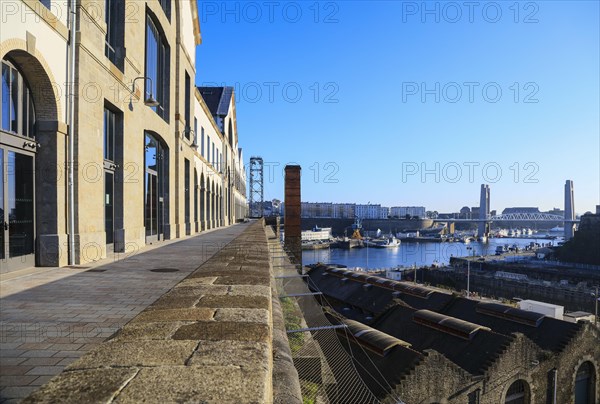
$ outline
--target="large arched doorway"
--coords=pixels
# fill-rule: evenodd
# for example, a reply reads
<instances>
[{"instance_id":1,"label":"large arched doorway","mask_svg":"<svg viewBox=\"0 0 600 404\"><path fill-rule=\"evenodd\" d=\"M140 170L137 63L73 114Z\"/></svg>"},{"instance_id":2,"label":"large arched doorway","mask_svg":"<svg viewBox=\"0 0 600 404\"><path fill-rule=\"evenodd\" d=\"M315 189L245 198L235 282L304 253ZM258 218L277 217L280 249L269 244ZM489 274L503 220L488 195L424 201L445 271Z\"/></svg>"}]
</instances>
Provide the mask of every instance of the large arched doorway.
<instances>
[{"instance_id":1,"label":"large arched doorway","mask_svg":"<svg viewBox=\"0 0 600 404\"><path fill-rule=\"evenodd\" d=\"M0 130L0 175L3 180L0 184L0 256L3 273L37 265L58 266L66 264L66 254L61 254L61 244L66 241L64 215L58 215L60 208L57 187L63 180L59 167L64 167L64 158L57 164L58 156L64 148L64 135L61 140L58 136L59 131L66 132L66 127L57 121L58 111L53 87L44 67L34 56L22 50L15 50L6 54L1 61Z\"/></svg>"},{"instance_id":2,"label":"large arched doorway","mask_svg":"<svg viewBox=\"0 0 600 404\"><path fill-rule=\"evenodd\" d=\"M195 232L199 232L199 192L200 186L199 188L197 169L194 169L194 180L193 184L194 196L194 214Z\"/></svg>"},{"instance_id":3,"label":"large arched doorway","mask_svg":"<svg viewBox=\"0 0 600 404\"><path fill-rule=\"evenodd\" d=\"M202 173L200 179L200 223L201 229L202 231L206 230L206 198L205 200L206 189L204 175L204 173Z\"/></svg>"},{"instance_id":4,"label":"large arched doorway","mask_svg":"<svg viewBox=\"0 0 600 404\"><path fill-rule=\"evenodd\" d=\"M594 366L591 362L587 361L580 365L576 373L575 386L575 404L594 404L596 396L595 386L596 384L596 372Z\"/></svg>"},{"instance_id":5,"label":"large arched doorway","mask_svg":"<svg viewBox=\"0 0 600 404\"><path fill-rule=\"evenodd\" d=\"M165 239L165 218L168 218L168 150L160 138L155 134L149 132L145 132L145 162L144 185L144 222L146 234L146 242L149 243Z\"/></svg>"},{"instance_id":6,"label":"large arched doorway","mask_svg":"<svg viewBox=\"0 0 600 404\"><path fill-rule=\"evenodd\" d=\"M508 389L505 396L504 404L530 404L530 392L528 383L524 380L520 379L513 382Z\"/></svg>"},{"instance_id":7,"label":"large arched doorway","mask_svg":"<svg viewBox=\"0 0 600 404\"><path fill-rule=\"evenodd\" d=\"M37 147L35 140L35 122L36 116L32 93L28 84L18 68L6 58L2 63L2 114L1 122L2 136L0 154L0 173L3 180L0 195L0 206L3 224L0 240L1 251L0 256L11 268L35 266L35 251L34 247L35 237L35 158ZM30 143L31 147L23 147L25 143Z\"/></svg>"},{"instance_id":8,"label":"large arched doorway","mask_svg":"<svg viewBox=\"0 0 600 404\"><path fill-rule=\"evenodd\" d=\"M215 192L214 181L211 181L210 196L210 201L211 199L210 206L210 227L213 228L215 227L215 219L214 221L215 213Z\"/></svg>"}]
</instances>

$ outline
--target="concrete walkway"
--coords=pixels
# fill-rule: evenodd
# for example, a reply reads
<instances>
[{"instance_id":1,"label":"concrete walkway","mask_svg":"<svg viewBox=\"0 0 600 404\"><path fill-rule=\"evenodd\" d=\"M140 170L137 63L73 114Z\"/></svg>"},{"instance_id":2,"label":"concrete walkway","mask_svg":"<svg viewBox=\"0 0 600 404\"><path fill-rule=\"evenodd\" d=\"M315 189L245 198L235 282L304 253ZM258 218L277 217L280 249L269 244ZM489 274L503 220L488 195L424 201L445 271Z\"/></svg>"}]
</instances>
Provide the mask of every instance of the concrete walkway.
<instances>
[{"instance_id":1,"label":"concrete walkway","mask_svg":"<svg viewBox=\"0 0 600 404\"><path fill-rule=\"evenodd\" d=\"M247 228L247 223L238 225L216 230L182 240L176 240L155 246L144 247L143 251L134 255L116 254L87 268L72 269L68 268L37 269L29 274L5 280L4 276L0 283L0 404L17 402L39 388L68 365L105 340L157 299L219 251Z\"/></svg>"}]
</instances>

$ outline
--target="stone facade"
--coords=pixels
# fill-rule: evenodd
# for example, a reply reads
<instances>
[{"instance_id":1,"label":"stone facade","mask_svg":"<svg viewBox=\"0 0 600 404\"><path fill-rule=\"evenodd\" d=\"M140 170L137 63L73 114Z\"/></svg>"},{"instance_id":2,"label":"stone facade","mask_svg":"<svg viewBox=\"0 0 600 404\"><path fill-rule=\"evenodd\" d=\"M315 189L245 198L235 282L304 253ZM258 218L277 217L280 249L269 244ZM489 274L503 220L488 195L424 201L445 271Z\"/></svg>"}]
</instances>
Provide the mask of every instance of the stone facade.
<instances>
[{"instance_id":1,"label":"stone facade","mask_svg":"<svg viewBox=\"0 0 600 404\"><path fill-rule=\"evenodd\" d=\"M2 3L3 35L0 44L0 58L9 62L23 75L33 95L36 117L35 140L39 145L35 151L35 266L65 266L71 253L75 264L84 264L104 258L112 251L136 251L146 244L195 234L204 230L232 224L246 215L245 174L237 133L234 96L232 98L226 127L219 127L195 87L195 49L201 42L197 3L188 1L113 1L111 13L104 0L78 0L76 8L75 50L74 127L68 128L68 55L68 2L50 1L50 9L37 0ZM150 82L148 39L150 25L154 26L160 43L166 50L164 62L158 57L163 78ZM73 136L74 252L69 249L69 223L68 148L69 136ZM209 133L220 154L219 164L202 156L199 148L200 126ZM106 110L114 119L114 154L106 159ZM160 146L156 149L159 162L152 166L148 162L148 139L154 139ZM162 101L156 108L144 104L149 92ZM149 191L152 179L147 170L155 171L158 186ZM3 265L3 272L11 270L10 265ZM157 91L161 79L165 83Z\"/></svg>"}]
</instances>

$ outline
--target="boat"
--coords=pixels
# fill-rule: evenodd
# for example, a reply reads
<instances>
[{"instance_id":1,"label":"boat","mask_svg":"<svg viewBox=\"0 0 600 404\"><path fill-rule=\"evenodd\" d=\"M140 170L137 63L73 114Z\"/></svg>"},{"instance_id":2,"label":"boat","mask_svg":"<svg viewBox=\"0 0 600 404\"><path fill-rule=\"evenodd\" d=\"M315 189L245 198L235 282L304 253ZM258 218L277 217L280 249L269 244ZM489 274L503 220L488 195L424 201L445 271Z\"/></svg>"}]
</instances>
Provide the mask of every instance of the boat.
<instances>
[{"instance_id":1,"label":"boat","mask_svg":"<svg viewBox=\"0 0 600 404\"><path fill-rule=\"evenodd\" d=\"M510 232L506 229L499 229L497 233L497 237L501 238L506 237L508 237L509 233Z\"/></svg>"},{"instance_id":2,"label":"boat","mask_svg":"<svg viewBox=\"0 0 600 404\"><path fill-rule=\"evenodd\" d=\"M366 246L376 248L392 248L399 247L401 243L399 242L401 241L396 238L397 237L391 236L390 237L381 239L377 239L365 240L364 242Z\"/></svg>"},{"instance_id":3,"label":"boat","mask_svg":"<svg viewBox=\"0 0 600 404\"><path fill-rule=\"evenodd\" d=\"M548 230L549 235L551 233L564 233L565 228L560 226L556 226Z\"/></svg>"}]
</instances>

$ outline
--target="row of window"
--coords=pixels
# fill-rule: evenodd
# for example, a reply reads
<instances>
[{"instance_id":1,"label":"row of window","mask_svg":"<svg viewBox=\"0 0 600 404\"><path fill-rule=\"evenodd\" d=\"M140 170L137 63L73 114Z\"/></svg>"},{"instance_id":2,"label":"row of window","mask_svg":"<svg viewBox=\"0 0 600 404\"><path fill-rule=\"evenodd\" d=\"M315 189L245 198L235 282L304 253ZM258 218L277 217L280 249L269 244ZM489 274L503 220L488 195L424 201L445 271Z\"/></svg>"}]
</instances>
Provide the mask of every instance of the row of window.
<instances>
[{"instance_id":1,"label":"row of window","mask_svg":"<svg viewBox=\"0 0 600 404\"><path fill-rule=\"evenodd\" d=\"M169 118L170 72L170 47L164 33L152 12L148 9L146 16L145 77L149 78L145 83L144 95L146 99L152 97L158 101L159 105L151 108L167 122ZM105 0L105 21L107 25L107 31L105 41L105 55L116 67L123 71L125 54L124 40L125 18L125 2L121 0ZM160 4L168 19L170 19L170 0L160 0ZM186 100L189 99L189 77L186 72ZM188 107L188 101L186 101L186 112Z\"/></svg>"},{"instance_id":2,"label":"row of window","mask_svg":"<svg viewBox=\"0 0 600 404\"><path fill-rule=\"evenodd\" d=\"M214 166L218 171L223 172L221 165L223 162L223 157L222 152L219 151L216 145L216 143L211 140L210 136L206 135L206 144L205 141L205 136L204 129L205 128L201 127L200 152L201 156L208 160L210 164ZM227 159L227 150L225 150L226 156ZM194 123L197 125L197 122Z\"/></svg>"}]
</instances>

